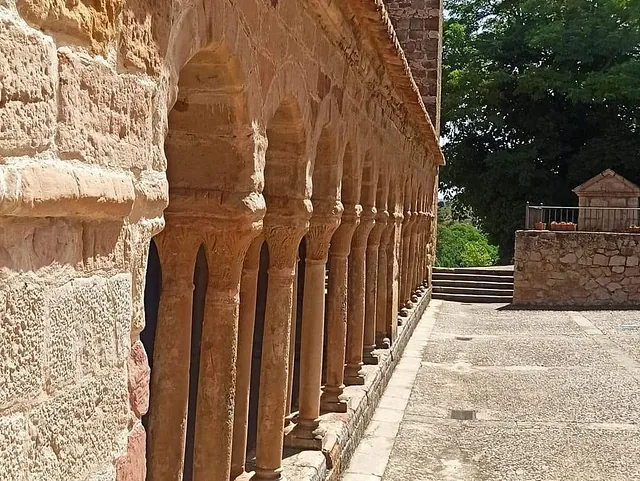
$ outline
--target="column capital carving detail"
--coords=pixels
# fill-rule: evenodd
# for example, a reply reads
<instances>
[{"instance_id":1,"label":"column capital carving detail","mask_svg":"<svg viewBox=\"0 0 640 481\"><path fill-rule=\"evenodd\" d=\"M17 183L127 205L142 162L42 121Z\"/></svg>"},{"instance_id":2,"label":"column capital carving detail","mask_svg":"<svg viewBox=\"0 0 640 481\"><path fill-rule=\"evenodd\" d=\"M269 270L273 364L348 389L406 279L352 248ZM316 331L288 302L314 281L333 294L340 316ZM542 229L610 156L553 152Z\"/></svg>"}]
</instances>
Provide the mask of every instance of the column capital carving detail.
<instances>
[{"instance_id":1,"label":"column capital carving detail","mask_svg":"<svg viewBox=\"0 0 640 481\"><path fill-rule=\"evenodd\" d=\"M354 232L360 222L360 218L362 213L362 207L359 205L349 205L344 207L344 212L343 212L340 224L331 239L330 246L330 252L333 254L345 257L349 255L351 248L351 243Z\"/></svg>"},{"instance_id":2,"label":"column capital carving detail","mask_svg":"<svg viewBox=\"0 0 640 481\"><path fill-rule=\"evenodd\" d=\"M364 209L359 224L355 230L352 241L352 248L363 248L367 246L367 242L371 231L374 227L376 221L377 211L375 207L371 206Z\"/></svg>"},{"instance_id":3,"label":"column capital carving detail","mask_svg":"<svg viewBox=\"0 0 640 481\"><path fill-rule=\"evenodd\" d=\"M314 204L314 213L310 221L309 230L306 237L307 243L306 260L321 263L326 263L328 256L330 244L332 237L339 226L344 209L340 201L321 201Z\"/></svg>"},{"instance_id":4,"label":"column capital carving detail","mask_svg":"<svg viewBox=\"0 0 640 481\"><path fill-rule=\"evenodd\" d=\"M281 270L288 275L293 275L298 257L299 243L309 228L309 219L311 215L311 202L307 200L297 201L293 200L284 205L279 205L272 211L267 211L264 223L264 236L269 248L270 264L270 273L277 275L277 270Z\"/></svg>"}]
</instances>

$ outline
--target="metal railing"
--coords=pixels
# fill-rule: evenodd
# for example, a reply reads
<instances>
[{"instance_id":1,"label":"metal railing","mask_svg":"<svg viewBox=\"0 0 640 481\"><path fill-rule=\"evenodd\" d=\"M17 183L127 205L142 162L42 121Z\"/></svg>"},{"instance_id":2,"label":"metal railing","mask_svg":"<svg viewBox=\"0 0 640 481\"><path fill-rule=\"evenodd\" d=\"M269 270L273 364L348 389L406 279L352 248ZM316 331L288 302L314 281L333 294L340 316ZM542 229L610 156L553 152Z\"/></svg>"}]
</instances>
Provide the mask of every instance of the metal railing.
<instances>
[{"instance_id":1,"label":"metal railing","mask_svg":"<svg viewBox=\"0 0 640 481\"><path fill-rule=\"evenodd\" d=\"M640 227L637 227L640 222L640 209L633 207L577 207L534 205L527 203L525 225L525 230L542 230L608 232L640 232Z\"/></svg>"}]
</instances>

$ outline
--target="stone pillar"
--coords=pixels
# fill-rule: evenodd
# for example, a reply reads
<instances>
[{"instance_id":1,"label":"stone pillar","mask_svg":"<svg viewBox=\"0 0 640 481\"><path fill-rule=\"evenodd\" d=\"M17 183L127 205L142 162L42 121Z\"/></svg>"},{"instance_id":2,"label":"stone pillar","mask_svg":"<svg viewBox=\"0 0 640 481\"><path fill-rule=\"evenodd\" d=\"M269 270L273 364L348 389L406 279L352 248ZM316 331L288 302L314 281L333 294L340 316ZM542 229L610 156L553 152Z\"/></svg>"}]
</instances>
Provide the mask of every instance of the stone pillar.
<instances>
[{"instance_id":1,"label":"stone pillar","mask_svg":"<svg viewBox=\"0 0 640 481\"><path fill-rule=\"evenodd\" d=\"M402 224L401 237L401 246L400 289L399 287L400 295L399 301L400 305L400 317L408 317L408 310L411 306L409 295L410 249L411 237L414 219L410 210L407 210Z\"/></svg>"},{"instance_id":2,"label":"stone pillar","mask_svg":"<svg viewBox=\"0 0 640 481\"><path fill-rule=\"evenodd\" d=\"M388 266L388 257L390 253L389 244L395 225L387 220L386 227L382 230L378 255L378 271L377 294L376 331L376 346L381 349L389 348L390 344L392 325L392 319L388 314L392 311L395 318L395 309L390 309L389 303L391 298L389 297Z\"/></svg>"},{"instance_id":3,"label":"stone pillar","mask_svg":"<svg viewBox=\"0 0 640 481\"><path fill-rule=\"evenodd\" d=\"M348 258L351 248L351 243L354 232L360 221L361 207L357 205L352 205L345 208L340 225L331 239L329 254L329 281L327 297L326 368L326 382L321 398L321 409L330 412L347 412L347 402L341 398L344 388L344 376L345 352L347 328L347 312Z\"/></svg>"},{"instance_id":4,"label":"stone pillar","mask_svg":"<svg viewBox=\"0 0 640 481\"><path fill-rule=\"evenodd\" d=\"M269 272L264 325L263 346L261 364L256 453L256 478L265 480L282 479L282 461L284 426L287 399L291 321L295 270L299 246L302 237L308 229L308 221L311 210L310 201L293 202L271 214L268 209L265 219L264 235L269 249Z\"/></svg>"},{"instance_id":5,"label":"stone pillar","mask_svg":"<svg viewBox=\"0 0 640 481\"><path fill-rule=\"evenodd\" d=\"M239 311L240 280L246 252L261 227L261 222L246 222L234 216L229 219L209 219L201 221L201 228L205 233L205 245L207 254L209 274L202 331L194 447L193 475L194 481L228 481L230 476L234 417Z\"/></svg>"},{"instance_id":6,"label":"stone pillar","mask_svg":"<svg viewBox=\"0 0 640 481\"><path fill-rule=\"evenodd\" d=\"M378 346L378 339L377 334L379 331L378 322L381 322L384 327L384 317L381 313L379 321L378 318L378 293L379 279L382 268L379 263L379 255L381 238L386 228L389 215L387 211L383 211L378 213L375 224L369 236L366 254L366 282L365 305L365 324L364 337L363 360L365 364L378 364L378 357L373 355L372 352ZM384 278L386 281L386 264L384 267Z\"/></svg>"},{"instance_id":7,"label":"stone pillar","mask_svg":"<svg viewBox=\"0 0 640 481\"><path fill-rule=\"evenodd\" d=\"M258 237L252 243L245 257L240 287L239 327L238 332L238 350L236 367L237 373L232 452L231 471L231 479L235 479L245 471L250 389L253 343L257 294L257 287L261 248L264 241L263 237Z\"/></svg>"},{"instance_id":8,"label":"stone pillar","mask_svg":"<svg viewBox=\"0 0 640 481\"><path fill-rule=\"evenodd\" d=\"M400 267L399 261L401 252L402 229L403 217L402 213L397 212L393 214L393 218L387 251L387 316L389 327L388 334L392 344L397 336L399 301Z\"/></svg>"},{"instance_id":9,"label":"stone pillar","mask_svg":"<svg viewBox=\"0 0 640 481\"><path fill-rule=\"evenodd\" d=\"M299 255L296 259L293 286L293 293L291 319L292 319L291 325L289 351L288 381L287 394L287 399L286 416L288 421L290 421L292 416L293 383L294 381L296 338L298 309L298 273Z\"/></svg>"},{"instance_id":10,"label":"stone pillar","mask_svg":"<svg viewBox=\"0 0 640 481\"><path fill-rule=\"evenodd\" d=\"M406 297L412 302L417 302L417 297L413 294L417 286L416 282L416 278L418 263L418 231L420 227L419 224L420 219L419 216L419 212L415 211L412 214L412 226L410 236L409 258L408 273L407 275L408 279ZM407 306L410 307L411 303Z\"/></svg>"},{"instance_id":11,"label":"stone pillar","mask_svg":"<svg viewBox=\"0 0 640 481\"><path fill-rule=\"evenodd\" d=\"M349 272L348 277L347 333L346 348L346 361L344 381L347 385L364 385L363 356L365 314L366 266L366 253L369 235L375 224L376 211L375 207L369 206L363 212L361 221L354 233L348 263Z\"/></svg>"},{"instance_id":12,"label":"stone pillar","mask_svg":"<svg viewBox=\"0 0 640 481\"><path fill-rule=\"evenodd\" d=\"M425 286L426 270L426 259L428 246L427 227L427 213L421 210L420 215L420 222L419 253L420 253L418 265L418 273L417 284L424 290Z\"/></svg>"},{"instance_id":13,"label":"stone pillar","mask_svg":"<svg viewBox=\"0 0 640 481\"><path fill-rule=\"evenodd\" d=\"M194 285L193 278L196 259L200 241L197 236L178 226L174 226L172 218L167 218L167 224L164 231L154 238L158 249L162 270L162 290L159 306L155 345L163 347L154 349L153 369L151 373L150 426L147 445L148 467L147 479L151 481L178 481L182 479L183 472L189 389L189 375L191 352L191 329Z\"/></svg>"},{"instance_id":14,"label":"stone pillar","mask_svg":"<svg viewBox=\"0 0 640 481\"><path fill-rule=\"evenodd\" d=\"M339 224L343 208L339 201L318 202L314 201L314 212L306 238L305 276L301 333L299 413L297 425L287 436L287 445L310 449L321 449L323 433L318 431L320 411L320 398L321 394L325 304L325 274L331 238Z\"/></svg>"}]
</instances>

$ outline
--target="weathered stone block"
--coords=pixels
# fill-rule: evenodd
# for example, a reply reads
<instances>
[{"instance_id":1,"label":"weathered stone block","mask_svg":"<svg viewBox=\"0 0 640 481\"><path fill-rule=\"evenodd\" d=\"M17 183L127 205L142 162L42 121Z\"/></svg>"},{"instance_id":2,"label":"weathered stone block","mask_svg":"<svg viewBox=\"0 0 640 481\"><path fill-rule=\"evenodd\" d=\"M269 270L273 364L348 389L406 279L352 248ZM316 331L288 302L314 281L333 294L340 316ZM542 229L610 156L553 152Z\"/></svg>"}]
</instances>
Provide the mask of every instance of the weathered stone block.
<instances>
[{"instance_id":1,"label":"weathered stone block","mask_svg":"<svg viewBox=\"0 0 640 481\"><path fill-rule=\"evenodd\" d=\"M146 169L151 167L153 159L152 99L155 88L151 83L137 76L127 74L119 75L105 64L79 56L66 49L59 49L59 66L60 78L58 127L57 140L61 157L72 158L79 158L87 162L116 167Z\"/></svg>"},{"instance_id":2,"label":"weathered stone block","mask_svg":"<svg viewBox=\"0 0 640 481\"><path fill-rule=\"evenodd\" d=\"M602 254L596 254L594 257L593 261L593 265L602 266L608 266L609 264L609 258L606 256Z\"/></svg>"},{"instance_id":3,"label":"weathered stone block","mask_svg":"<svg viewBox=\"0 0 640 481\"><path fill-rule=\"evenodd\" d=\"M26 420L22 414L14 415L0 418L0 471L3 481L22 481L26 479L25 470L29 453L29 438Z\"/></svg>"},{"instance_id":4,"label":"weathered stone block","mask_svg":"<svg viewBox=\"0 0 640 481\"><path fill-rule=\"evenodd\" d=\"M616 255L612 257L611 257L609 261L609 266L624 266L626 263L626 258L622 256Z\"/></svg>"},{"instance_id":5,"label":"weathered stone block","mask_svg":"<svg viewBox=\"0 0 640 481\"><path fill-rule=\"evenodd\" d=\"M24 155L44 150L49 147L54 134L56 118L55 91L56 61L55 47L49 38L6 19L0 19L0 155Z\"/></svg>"},{"instance_id":6,"label":"weathered stone block","mask_svg":"<svg viewBox=\"0 0 640 481\"><path fill-rule=\"evenodd\" d=\"M90 46L97 53L102 53L111 39L115 36L116 28L116 20L121 11L123 0L76 0L72 2L65 0L17 0L16 4L21 15L28 21L56 35L76 38L81 42Z\"/></svg>"},{"instance_id":7,"label":"weathered stone block","mask_svg":"<svg viewBox=\"0 0 640 481\"><path fill-rule=\"evenodd\" d=\"M30 402L40 393L43 387L44 347L45 332L44 289L31 278L24 277L11 280L0 280L0 409L18 404Z\"/></svg>"},{"instance_id":8,"label":"weathered stone block","mask_svg":"<svg viewBox=\"0 0 640 481\"><path fill-rule=\"evenodd\" d=\"M146 460L145 456L146 452L145 448L146 438L146 434L144 428L141 424L137 424L129 434L127 444L127 453L116 461L116 481L145 481L146 475Z\"/></svg>"},{"instance_id":9,"label":"weathered stone block","mask_svg":"<svg viewBox=\"0 0 640 481\"><path fill-rule=\"evenodd\" d=\"M127 364L129 377L128 379L129 395L131 407L134 413L140 418L148 411L149 403L149 393L150 371L146 352L142 343L138 340L132 348Z\"/></svg>"},{"instance_id":10,"label":"weathered stone block","mask_svg":"<svg viewBox=\"0 0 640 481\"><path fill-rule=\"evenodd\" d=\"M81 377L106 367L115 367L123 365L129 349L129 339L131 315L130 275L119 275L109 279L94 278L86 279L76 279L60 288L52 290L48 301L50 316L50 335L48 345L48 375L50 383L55 389L77 380Z\"/></svg>"},{"instance_id":11,"label":"weathered stone block","mask_svg":"<svg viewBox=\"0 0 640 481\"><path fill-rule=\"evenodd\" d=\"M30 435L34 446L29 468L31 481L69 480L84 479L82 476L110 463L118 453L124 452L124 440L123 431L126 430L128 407L127 384L125 370L121 369L99 377L95 377L43 403L30 413Z\"/></svg>"}]
</instances>

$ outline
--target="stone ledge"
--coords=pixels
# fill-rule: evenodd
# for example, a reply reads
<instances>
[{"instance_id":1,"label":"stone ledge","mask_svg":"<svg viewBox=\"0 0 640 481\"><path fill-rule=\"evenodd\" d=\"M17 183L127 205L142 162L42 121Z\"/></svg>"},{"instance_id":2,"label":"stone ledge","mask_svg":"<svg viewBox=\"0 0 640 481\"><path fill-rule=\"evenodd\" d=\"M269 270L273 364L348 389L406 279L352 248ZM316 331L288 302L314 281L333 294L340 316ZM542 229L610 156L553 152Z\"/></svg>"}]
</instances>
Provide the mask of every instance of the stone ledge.
<instances>
[{"instance_id":1,"label":"stone ledge","mask_svg":"<svg viewBox=\"0 0 640 481\"><path fill-rule=\"evenodd\" d=\"M148 217L160 216L167 204L168 186L164 174L149 177L145 176L139 181L135 181L131 173L112 171L96 166L74 164L59 160L30 159L13 163L0 164L0 216L41 218L42 217L72 217L119 220L132 213L135 202L138 211L145 211Z\"/></svg>"},{"instance_id":2,"label":"stone ledge","mask_svg":"<svg viewBox=\"0 0 640 481\"><path fill-rule=\"evenodd\" d=\"M379 365L364 365L366 373L365 384L361 386L350 386L345 389L345 394L348 399L348 410L345 414L331 413L323 414L320 419L320 427L327 431L323 441L322 453L318 451L297 451L286 447L283 463L284 472L288 479L299 481L338 481L341 477L362 438L398 362L415 328L431 300L431 288L426 293L422 294L416 306L409 311L409 317L405 319L404 325L398 329L398 336L390 350L378 350L374 352L380 356ZM250 479L251 473L247 473L246 479Z\"/></svg>"}]
</instances>

